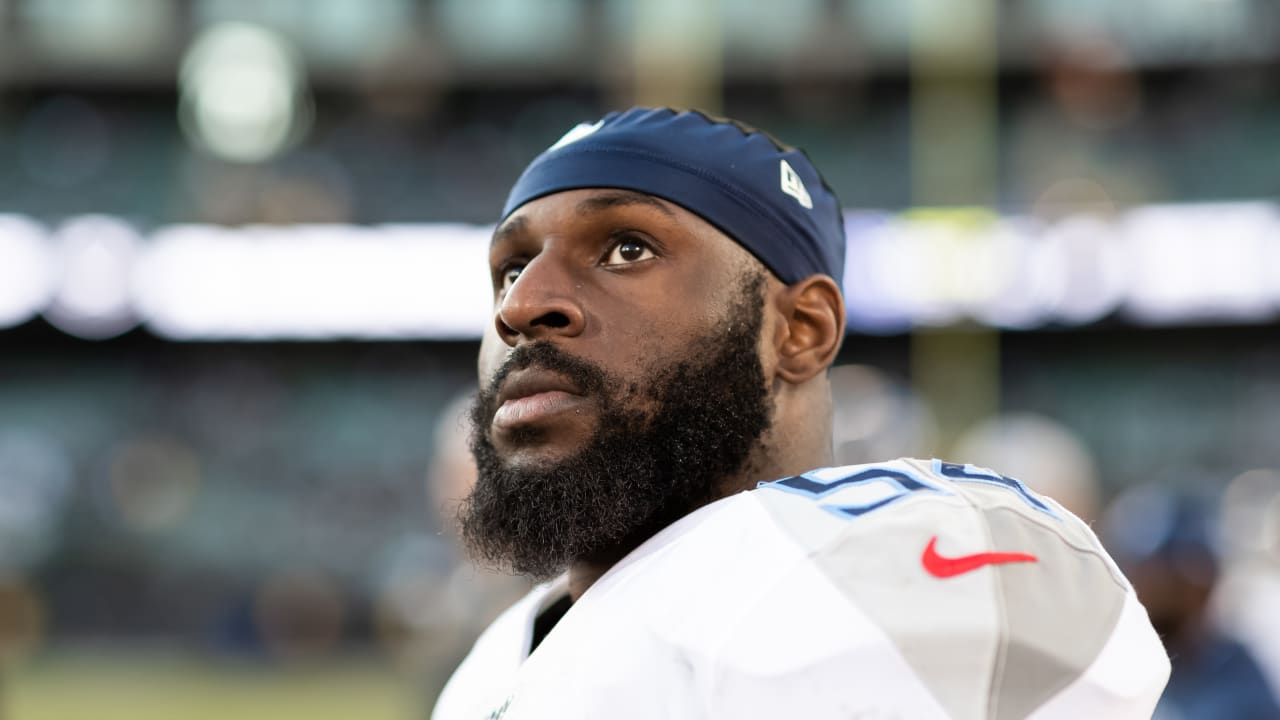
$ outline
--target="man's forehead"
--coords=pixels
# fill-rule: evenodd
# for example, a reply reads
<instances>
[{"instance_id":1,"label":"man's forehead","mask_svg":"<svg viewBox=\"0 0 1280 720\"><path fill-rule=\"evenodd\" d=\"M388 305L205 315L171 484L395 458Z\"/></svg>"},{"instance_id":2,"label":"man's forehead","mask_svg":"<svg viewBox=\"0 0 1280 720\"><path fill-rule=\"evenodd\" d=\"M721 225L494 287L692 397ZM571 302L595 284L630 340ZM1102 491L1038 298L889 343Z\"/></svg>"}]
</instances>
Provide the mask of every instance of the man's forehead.
<instances>
[{"instance_id":1,"label":"man's forehead","mask_svg":"<svg viewBox=\"0 0 1280 720\"><path fill-rule=\"evenodd\" d=\"M656 196L632 190L613 188L570 189L532 200L514 211L496 228L491 241L496 242L504 238L525 233L529 228L528 209L535 204L553 202L572 202L572 211L579 216L588 216L617 208L641 206L655 209L671 219L677 219L678 206Z\"/></svg>"}]
</instances>

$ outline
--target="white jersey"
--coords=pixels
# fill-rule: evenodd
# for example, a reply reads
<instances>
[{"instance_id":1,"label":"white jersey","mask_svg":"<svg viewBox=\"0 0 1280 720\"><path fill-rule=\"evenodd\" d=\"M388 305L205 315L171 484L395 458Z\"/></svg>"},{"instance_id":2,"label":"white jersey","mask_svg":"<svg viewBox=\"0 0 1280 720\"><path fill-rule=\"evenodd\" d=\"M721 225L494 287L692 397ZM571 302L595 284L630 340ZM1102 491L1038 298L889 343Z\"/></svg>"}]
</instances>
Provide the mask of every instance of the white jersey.
<instances>
[{"instance_id":1,"label":"white jersey","mask_svg":"<svg viewBox=\"0 0 1280 720\"><path fill-rule=\"evenodd\" d=\"M699 509L652 537L604 574L567 610L531 653L535 622L544 611L567 606L565 579L538 588L506 612L481 637L440 696L432 720L836 720L1121 719L1149 718L1169 674L1168 657L1127 581L1083 522L1015 480L978 468L935 461L900 460L882 464L820 469L729 497Z\"/></svg>"}]
</instances>

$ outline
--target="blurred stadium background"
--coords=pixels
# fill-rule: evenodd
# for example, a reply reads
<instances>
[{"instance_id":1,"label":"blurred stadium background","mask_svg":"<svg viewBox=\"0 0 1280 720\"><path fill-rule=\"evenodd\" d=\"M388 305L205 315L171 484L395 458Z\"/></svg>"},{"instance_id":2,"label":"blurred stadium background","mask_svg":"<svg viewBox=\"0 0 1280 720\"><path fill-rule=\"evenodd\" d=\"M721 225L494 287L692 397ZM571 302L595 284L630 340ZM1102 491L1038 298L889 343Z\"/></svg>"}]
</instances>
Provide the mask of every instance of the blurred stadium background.
<instances>
[{"instance_id":1,"label":"blurred stadium background","mask_svg":"<svg viewBox=\"0 0 1280 720\"><path fill-rule=\"evenodd\" d=\"M440 512L468 471L457 461L459 398L474 382L474 354L489 311L484 255L489 225L522 166L573 124L632 103L698 106L746 120L808 150L848 208L850 335L833 376L839 395L835 442L842 462L933 454L1000 467L1099 521L1112 498L1140 485L1207 498L1225 573L1212 602L1218 623L1248 644L1280 687L1280 248L1280 5L1270 0L789 0L0 0L0 718L420 718L473 634L519 585L463 565Z\"/></svg>"}]
</instances>

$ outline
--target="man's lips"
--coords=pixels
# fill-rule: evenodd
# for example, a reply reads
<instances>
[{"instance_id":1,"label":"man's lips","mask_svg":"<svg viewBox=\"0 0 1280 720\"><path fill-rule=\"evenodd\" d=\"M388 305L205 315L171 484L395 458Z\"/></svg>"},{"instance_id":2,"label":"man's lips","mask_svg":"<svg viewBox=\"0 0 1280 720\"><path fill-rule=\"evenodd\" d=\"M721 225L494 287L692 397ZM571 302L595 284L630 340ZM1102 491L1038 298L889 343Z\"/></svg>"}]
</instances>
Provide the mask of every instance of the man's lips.
<instances>
[{"instance_id":1,"label":"man's lips","mask_svg":"<svg viewBox=\"0 0 1280 720\"><path fill-rule=\"evenodd\" d=\"M525 370L508 376L498 396L499 404L492 421L496 428L512 428L522 425L535 423L551 416L575 408L587 399L568 381L559 375L535 370Z\"/></svg>"}]
</instances>

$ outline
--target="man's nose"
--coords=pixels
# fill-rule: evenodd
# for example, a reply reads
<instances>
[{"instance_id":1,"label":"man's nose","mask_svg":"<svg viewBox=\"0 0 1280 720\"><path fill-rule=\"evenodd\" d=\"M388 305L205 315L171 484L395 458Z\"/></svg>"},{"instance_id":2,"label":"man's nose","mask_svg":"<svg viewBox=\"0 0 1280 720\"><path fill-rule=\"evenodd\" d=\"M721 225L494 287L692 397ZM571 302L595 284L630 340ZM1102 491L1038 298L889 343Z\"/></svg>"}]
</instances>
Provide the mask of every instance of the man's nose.
<instances>
[{"instance_id":1,"label":"man's nose","mask_svg":"<svg viewBox=\"0 0 1280 720\"><path fill-rule=\"evenodd\" d=\"M507 291L496 312L495 325L499 336L508 345L514 347L521 339L532 340L580 335L585 326L585 314L571 274L557 258L542 252L525 266L516 280Z\"/></svg>"}]
</instances>

